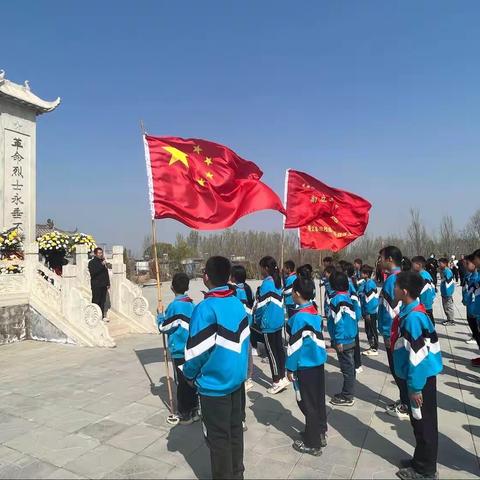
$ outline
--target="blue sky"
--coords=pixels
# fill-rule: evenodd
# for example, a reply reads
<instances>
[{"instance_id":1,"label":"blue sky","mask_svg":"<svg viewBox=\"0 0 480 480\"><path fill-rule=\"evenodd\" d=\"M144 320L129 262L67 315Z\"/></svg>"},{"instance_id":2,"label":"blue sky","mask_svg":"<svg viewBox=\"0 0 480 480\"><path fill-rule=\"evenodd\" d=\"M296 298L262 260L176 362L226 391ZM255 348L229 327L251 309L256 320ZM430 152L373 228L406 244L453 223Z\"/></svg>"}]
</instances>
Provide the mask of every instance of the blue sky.
<instances>
[{"instance_id":1,"label":"blue sky","mask_svg":"<svg viewBox=\"0 0 480 480\"><path fill-rule=\"evenodd\" d=\"M150 134L205 138L226 144L264 169L264 180L282 196L285 169L291 167L308 172L327 183L361 194L373 203L369 230L375 234L402 233L408 223L408 208L419 207L428 229L436 229L443 214L450 214L460 229L477 207L480 141L480 65L478 61L480 3L473 1L267 1L136 1L69 2L57 1L4 2L1 8L3 44L0 63L8 78L19 83L29 78L32 90L46 100L62 96L62 105L55 112L38 118L37 163L38 192L37 221L52 217L59 226L93 233L99 241L138 249L149 227L145 166L139 124L142 118ZM280 214L263 211L240 220L238 228L281 230ZM189 231L174 221L163 220L157 225L161 240L172 241L178 231Z\"/></svg>"}]
</instances>

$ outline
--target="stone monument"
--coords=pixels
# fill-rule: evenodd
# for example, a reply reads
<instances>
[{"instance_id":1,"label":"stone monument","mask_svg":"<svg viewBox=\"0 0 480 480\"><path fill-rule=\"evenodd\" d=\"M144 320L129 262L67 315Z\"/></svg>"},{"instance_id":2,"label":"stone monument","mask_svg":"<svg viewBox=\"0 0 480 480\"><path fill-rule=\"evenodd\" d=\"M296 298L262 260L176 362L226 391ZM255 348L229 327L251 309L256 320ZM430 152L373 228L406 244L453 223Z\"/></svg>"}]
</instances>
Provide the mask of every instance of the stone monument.
<instances>
[{"instance_id":1,"label":"stone monument","mask_svg":"<svg viewBox=\"0 0 480 480\"><path fill-rule=\"evenodd\" d=\"M25 243L35 242L36 206L36 117L41 114L53 111L60 103L60 97L53 101L47 101L40 98L31 91L28 80L22 86L5 79L5 70L0 70L0 197L1 201L0 216L0 231L15 226L22 228L25 238Z\"/></svg>"}]
</instances>

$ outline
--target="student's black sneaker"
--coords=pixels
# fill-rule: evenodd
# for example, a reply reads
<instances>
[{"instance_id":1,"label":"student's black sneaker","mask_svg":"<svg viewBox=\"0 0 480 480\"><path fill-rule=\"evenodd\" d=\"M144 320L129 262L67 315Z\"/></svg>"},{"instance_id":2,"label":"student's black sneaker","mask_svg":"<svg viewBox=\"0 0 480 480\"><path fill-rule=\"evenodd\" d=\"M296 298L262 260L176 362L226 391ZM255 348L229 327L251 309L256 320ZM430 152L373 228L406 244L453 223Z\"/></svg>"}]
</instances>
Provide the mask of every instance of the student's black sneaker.
<instances>
[{"instance_id":1,"label":"student's black sneaker","mask_svg":"<svg viewBox=\"0 0 480 480\"><path fill-rule=\"evenodd\" d=\"M418 472L412 467L408 467L406 468L402 468L395 473L400 479L405 480L412 480L423 479L438 480L438 471L433 474L423 474Z\"/></svg>"},{"instance_id":2,"label":"student's black sneaker","mask_svg":"<svg viewBox=\"0 0 480 480\"><path fill-rule=\"evenodd\" d=\"M179 422L180 425L189 425L193 423L194 422L191 412L190 412L186 414L178 414Z\"/></svg>"},{"instance_id":3,"label":"student's black sneaker","mask_svg":"<svg viewBox=\"0 0 480 480\"><path fill-rule=\"evenodd\" d=\"M192 422L196 422L200 420L201 418L201 417L198 410L196 409L191 412L191 414Z\"/></svg>"},{"instance_id":4,"label":"student's black sneaker","mask_svg":"<svg viewBox=\"0 0 480 480\"><path fill-rule=\"evenodd\" d=\"M325 433L321 433L320 436L320 443L322 448L326 447L327 445L326 435ZM299 433L302 440L303 442L304 440L305 432L303 431Z\"/></svg>"},{"instance_id":5,"label":"student's black sneaker","mask_svg":"<svg viewBox=\"0 0 480 480\"><path fill-rule=\"evenodd\" d=\"M300 440L296 440L293 444L292 447L297 451L303 454L309 454L315 456L319 456L323 453L322 452L321 448L317 448L307 447L304 443L304 442Z\"/></svg>"},{"instance_id":6,"label":"student's black sneaker","mask_svg":"<svg viewBox=\"0 0 480 480\"><path fill-rule=\"evenodd\" d=\"M412 459L408 459L404 458L406 459L401 459L399 462L399 468L402 469L410 467L412 467Z\"/></svg>"},{"instance_id":7,"label":"student's black sneaker","mask_svg":"<svg viewBox=\"0 0 480 480\"><path fill-rule=\"evenodd\" d=\"M441 323L443 324L441 325L446 326L454 326L456 325L455 321L449 320L447 320Z\"/></svg>"},{"instance_id":8,"label":"student's black sneaker","mask_svg":"<svg viewBox=\"0 0 480 480\"><path fill-rule=\"evenodd\" d=\"M354 399L349 399L344 396L345 395L339 394L335 394L330 401L330 404L337 406L353 406L354 404Z\"/></svg>"}]
</instances>

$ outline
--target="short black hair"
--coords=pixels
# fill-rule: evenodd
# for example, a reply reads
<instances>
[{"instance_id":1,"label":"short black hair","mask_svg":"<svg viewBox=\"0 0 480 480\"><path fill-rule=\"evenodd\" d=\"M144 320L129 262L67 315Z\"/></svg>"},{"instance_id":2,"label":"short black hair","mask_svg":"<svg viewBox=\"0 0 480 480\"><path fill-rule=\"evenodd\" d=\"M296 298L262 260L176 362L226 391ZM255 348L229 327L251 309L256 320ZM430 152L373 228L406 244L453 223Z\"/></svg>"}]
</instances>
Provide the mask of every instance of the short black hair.
<instances>
[{"instance_id":1,"label":"short black hair","mask_svg":"<svg viewBox=\"0 0 480 480\"><path fill-rule=\"evenodd\" d=\"M334 274L332 273L336 272L336 269L334 265L329 265L325 267L324 272L327 273Z\"/></svg>"},{"instance_id":2,"label":"short black hair","mask_svg":"<svg viewBox=\"0 0 480 480\"><path fill-rule=\"evenodd\" d=\"M205 273L207 274L210 281L215 287L222 286L227 284L229 280L231 271L231 265L230 261L226 258L221 256L212 256L207 260L205 268Z\"/></svg>"},{"instance_id":3,"label":"short black hair","mask_svg":"<svg viewBox=\"0 0 480 480\"><path fill-rule=\"evenodd\" d=\"M290 260L288 260L284 262L284 267L285 267L292 272L295 271L295 265L294 261Z\"/></svg>"},{"instance_id":4,"label":"short black hair","mask_svg":"<svg viewBox=\"0 0 480 480\"><path fill-rule=\"evenodd\" d=\"M385 247L380 250L379 255L386 260L389 258L393 258L392 259L396 265L396 266L400 266L403 256L401 251L398 247L390 245L390 246Z\"/></svg>"},{"instance_id":5,"label":"short black hair","mask_svg":"<svg viewBox=\"0 0 480 480\"><path fill-rule=\"evenodd\" d=\"M175 292L180 294L184 294L189 288L189 278L186 273L180 272L179 273L175 273L172 280L172 287Z\"/></svg>"},{"instance_id":6,"label":"short black hair","mask_svg":"<svg viewBox=\"0 0 480 480\"><path fill-rule=\"evenodd\" d=\"M242 265L233 265L231 268L231 276L237 284L244 283L245 283L247 276L245 267Z\"/></svg>"},{"instance_id":7,"label":"short black hair","mask_svg":"<svg viewBox=\"0 0 480 480\"><path fill-rule=\"evenodd\" d=\"M418 263L422 265L423 268L426 264L426 260L425 257L421 256L413 256L411 260L412 263Z\"/></svg>"},{"instance_id":8,"label":"short black hair","mask_svg":"<svg viewBox=\"0 0 480 480\"><path fill-rule=\"evenodd\" d=\"M300 266L299 266L296 271L297 275L305 278L312 278L313 269L311 265L309 264L305 264Z\"/></svg>"},{"instance_id":9,"label":"short black hair","mask_svg":"<svg viewBox=\"0 0 480 480\"><path fill-rule=\"evenodd\" d=\"M305 300L312 300L315 295L315 286L314 281L310 278L303 277L299 275L292 285L294 291L301 295Z\"/></svg>"},{"instance_id":10,"label":"short black hair","mask_svg":"<svg viewBox=\"0 0 480 480\"><path fill-rule=\"evenodd\" d=\"M442 257L440 258L439 258L438 262L441 263L443 263L448 264L449 262L449 261L446 257Z\"/></svg>"},{"instance_id":11,"label":"short black hair","mask_svg":"<svg viewBox=\"0 0 480 480\"><path fill-rule=\"evenodd\" d=\"M361 273L365 274L369 276L371 276L374 270L372 266L366 264L364 265L363 265L361 269Z\"/></svg>"},{"instance_id":12,"label":"short black hair","mask_svg":"<svg viewBox=\"0 0 480 480\"><path fill-rule=\"evenodd\" d=\"M337 270L331 277L330 282L331 286L334 290L338 292L342 291L348 291L349 289L349 284L347 275L343 272L338 272Z\"/></svg>"},{"instance_id":13,"label":"short black hair","mask_svg":"<svg viewBox=\"0 0 480 480\"><path fill-rule=\"evenodd\" d=\"M474 263L475 255L473 252L472 254L466 255L464 259L469 262ZM480 253L478 256L480 257Z\"/></svg>"},{"instance_id":14,"label":"short black hair","mask_svg":"<svg viewBox=\"0 0 480 480\"><path fill-rule=\"evenodd\" d=\"M99 252L97 251L102 251L103 253L103 248L99 247L96 247L93 251L94 254L96 254Z\"/></svg>"},{"instance_id":15,"label":"short black hair","mask_svg":"<svg viewBox=\"0 0 480 480\"><path fill-rule=\"evenodd\" d=\"M478 250L475 250L472 254L474 257L479 258L480 258L480 249L476 249Z\"/></svg>"},{"instance_id":16,"label":"short black hair","mask_svg":"<svg viewBox=\"0 0 480 480\"><path fill-rule=\"evenodd\" d=\"M344 266L344 272L350 277L354 276L355 272L355 268L353 264L349 262L347 262Z\"/></svg>"},{"instance_id":17,"label":"short black hair","mask_svg":"<svg viewBox=\"0 0 480 480\"><path fill-rule=\"evenodd\" d=\"M412 264L411 260L407 257L403 256L405 257L402 257L401 266L402 271L410 271L412 268Z\"/></svg>"},{"instance_id":18,"label":"short black hair","mask_svg":"<svg viewBox=\"0 0 480 480\"><path fill-rule=\"evenodd\" d=\"M362 259L358 258L356 258L353 263L355 264L356 263L362 265L363 265L363 263Z\"/></svg>"},{"instance_id":19,"label":"short black hair","mask_svg":"<svg viewBox=\"0 0 480 480\"><path fill-rule=\"evenodd\" d=\"M328 256L324 258L323 258L322 262L325 263L333 263L333 257L329 256Z\"/></svg>"},{"instance_id":20,"label":"short black hair","mask_svg":"<svg viewBox=\"0 0 480 480\"><path fill-rule=\"evenodd\" d=\"M403 271L398 274L396 278L396 283L399 288L403 290L406 290L411 298L415 299L419 297L424 285L424 281L420 274L416 272L410 271Z\"/></svg>"}]
</instances>

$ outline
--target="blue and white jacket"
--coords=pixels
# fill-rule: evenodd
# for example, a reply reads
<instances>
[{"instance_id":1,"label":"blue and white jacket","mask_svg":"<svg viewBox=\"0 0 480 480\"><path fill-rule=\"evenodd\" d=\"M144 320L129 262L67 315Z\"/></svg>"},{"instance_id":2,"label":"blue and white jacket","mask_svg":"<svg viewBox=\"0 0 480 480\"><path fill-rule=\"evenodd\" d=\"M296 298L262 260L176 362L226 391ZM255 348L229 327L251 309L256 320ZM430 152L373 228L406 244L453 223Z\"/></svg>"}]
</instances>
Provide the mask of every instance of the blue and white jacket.
<instances>
[{"instance_id":1,"label":"blue and white jacket","mask_svg":"<svg viewBox=\"0 0 480 480\"><path fill-rule=\"evenodd\" d=\"M357 290L352 280L349 277L349 291L350 297L354 307L355 315L357 322L361 320L362 316L362 313L360 301Z\"/></svg>"},{"instance_id":2,"label":"blue and white jacket","mask_svg":"<svg viewBox=\"0 0 480 480\"><path fill-rule=\"evenodd\" d=\"M190 320L195 306L192 300L187 295L177 295L173 301L168 306L164 314L157 313L157 325L160 332L168 335L168 348L172 358L179 359L184 357L185 346L188 338Z\"/></svg>"},{"instance_id":3,"label":"blue and white jacket","mask_svg":"<svg viewBox=\"0 0 480 480\"><path fill-rule=\"evenodd\" d=\"M447 267L442 271L442 277L440 289L442 297L449 297L453 296L454 291L455 287L454 282L454 277L451 269Z\"/></svg>"},{"instance_id":4,"label":"blue and white jacket","mask_svg":"<svg viewBox=\"0 0 480 480\"><path fill-rule=\"evenodd\" d=\"M462 289L462 302L466 307L468 317L475 317L475 292L477 285L478 279L479 279L477 271L473 272L468 272L466 273L464 285Z\"/></svg>"},{"instance_id":5,"label":"blue and white jacket","mask_svg":"<svg viewBox=\"0 0 480 480\"><path fill-rule=\"evenodd\" d=\"M322 319L312 301L300 306L289 320L287 326L287 330L290 336L287 348L287 352L286 369L292 372L302 369L319 366L325 363L327 355L325 347L325 343L322 331Z\"/></svg>"},{"instance_id":6,"label":"blue and white jacket","mask_svg":"<svg viewBox=\"0 0 480 480\"><path fill-rule=\"evenodd\" d=\"M185 362L183 366L183 372L186 378L194 381L201 395L210 396L225 396L235 391L241 387L247 376L249 338L250 332L247 316L243 304L235 295L235 291L228 286L220 286L212 289L205 294L205 299L195 307L190 323L190 330L185 352Z\"/></svg>"},{"instance_id":7,"label":"blue and white jacket","mask_svg":"<svg viewBox=\"0 0 480 480\"><path fill-rule=\"evenodd\" d=\"M325 279L323 283L325 288L324 309L324 315L327 319L329 314L330 308L330 302L331 298L335 295L335 291L331 286L329 279Z\"/></svg>"},{"instance_id":8,"label":"blue and white jacket","mask_svg":"<svg viewBox=\"0 0 480 480\"><path fill-rule=\"evenodd\" d=\"M395 267L385 281L379 297L378 320L378 331L384 338L389 339L391 334L391 328L393 320L399 312L402 302L396 303L394 289L395 291L396 276L402 269Z\"/></svg>"},{"instance_id":9,"label":"blue and white jacket","mask_svg":"<svg viewBox=\"0 0 480 480\"><path fill-rule=\"evenodd\" d=\"M433 280L431 276L426 270L422 269L419 273L424 280L424 285L419 298L420 302L424 306L426 310L432 310L436 294L434 285Z\"/></svg>"},{"instance_id":10,"label":"blue and white jacket","mask_svg":"<svg viewBox=\"0 0 480 480\"><path fill-rule=\"evenodd\" d=\"M476 278L474 286L474 303L473 312L477 319L477 322L480 322L480 270L476 270Z\"/></svg>"},{"instance_id":11,"label":"blue and white jacket","mask_svg":"<svg viewBox=\"0 0 480 480\"><path fill-rule=\"evenodd\" d=\"M292 296L293 284L297 278L297 276L294 272L285 278L284 288L283 290L284 304L286 309L290 309L295 308L295 304Z\"/></svg>"},{"instance_id":12,"label":"blue and white jacket","mask_svg":"<svg viewBox=\"0 0 480 480\"><path fill-rule=\"evenodd\" d=\"M284 325L285 319L283 308L283 292L281 287L277 288L272 277L268 276L263 281L257 291L257 302L254 308L254 325L262 333L272 333L282 329Z\"/></svg>"},{"instance_id":13,"label":"blue and white jacket","mask_svg":"<svg viewBox=\"0 0 480 480\"><path fill-rule=\"evenodd\" d=\"M359 295L361 303L362 309L362 313L365 315L376 315L378 311L379 301L379 295L376 283L373 279L369 278L362 284L359 290Z\"/></svg>"},{"instance_id":14,"label":"blue and white jacket","mask_svg":"<svg viewBox=\"0 0 480 480\"><path fill-rule=\"evenodd\" d=\"M244 306L247 316L249 324L249 326L251 326L253 321L252 309L248 306L248 300L244 285L245 284L242 283L238 284L233 284L233 286L235 290L235 294L240 301L241 301Z\"/></svg>"},{"instance_id":15,"label":"blue and white jacket","mask_svg":"<svg viewBox=\"0 0 480 480\"><path fill-rule=\"evenodd\" d=\"M428 378L437 375L442 371L442 358L439 341L434 327L418 299L408 305L402 305L399 315L399 330L392 340L393 362L396 375L407 382L408 390L412 392L422 392Z\"/></svg>"},{"instance_id":16,"label":"blue and white jacket","mask_svg":"<svg viewBox=\"0 0 480 480\"><path fill-rule=\"evenodd\" d=\"M330 302L330 310L327 322L327 326L333 347L338 344L342 344L345 349L354 346L355 342L355 338L358 332L358 323L357 321L353 303L348 292L336 292Z\"/></svg>"}]
</instances>

